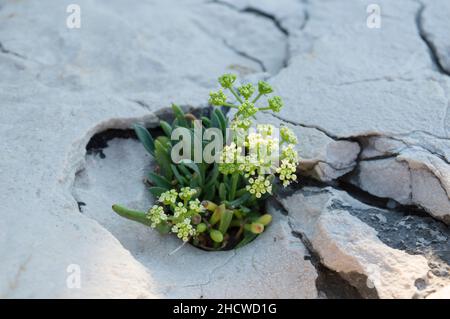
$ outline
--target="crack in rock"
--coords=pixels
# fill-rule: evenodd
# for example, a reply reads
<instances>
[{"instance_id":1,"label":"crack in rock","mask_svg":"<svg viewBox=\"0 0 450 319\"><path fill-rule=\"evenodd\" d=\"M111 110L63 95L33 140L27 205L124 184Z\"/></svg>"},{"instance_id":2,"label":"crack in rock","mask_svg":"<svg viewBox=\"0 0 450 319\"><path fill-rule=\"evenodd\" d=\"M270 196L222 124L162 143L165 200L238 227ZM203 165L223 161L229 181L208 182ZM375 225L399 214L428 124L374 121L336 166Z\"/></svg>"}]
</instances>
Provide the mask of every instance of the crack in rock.
<instances>
[{"instance_id":1,"label":"crack in rock","mask_svg":"<svg viewBox=\"0 0 450 319\"><path fill-rule=\"evenodd\" d=\"M256 63L260 66L261 70L261 71L266 72L267 70L263 62L259 59L246 53L246 52L239 50L228 43L226 39L222 39L223 44L228 48L238 55L244 57L244 58Z\"/></svg>"},{"instance_id":2,"label":"crack in rock","mask_svg":"<svg viewBox=\"0 0 450 319\"><path fill-rule=\"evenodd\" d=\"M289 212L289 218L293 230L301 233L301 237L312 250L317 253L321 262L339 274L357 288L366 298L375 297L373 290L367 288L373 284L379 297L384 298L424 298L437 289L450 283L449 269L450 252L448 245L450 234L448 227L427 216L411 215L389 210L389 211L371 207L356 200L347 193L329 187L325 188L306 187L280 200ZM355 273L365 276L365 278L350 276Z\"/></svg>"},{"instance_id":3,"label":"crack in rock","mask_svg":"<svg viewBox=\"0 0 450 319\"><path fill-rule=\"evenodd\" d=\"M20 54L10 50L6 49L0 41L0 51L1 53L11 55L21 59L27 60L28 59L24 56Z\"/></svg>"},{"instance_id":4,"label":"crack in rock","mask_svg":"<svg viewBox=\"0 0 450 319\"><path fill-rule=\"evenodd\" d=\"M429 49L430 57L437 70L442 74L450 76L450 72L445 69L442 64L439 58L438 51L436 45L429 38L428 34L425 30L423 26L423 14L426 9L426 7L424 3L420 1L416 1L420 6L417 12L416 17L416 23L420 37Z\"/></svg>"}]
</instances>

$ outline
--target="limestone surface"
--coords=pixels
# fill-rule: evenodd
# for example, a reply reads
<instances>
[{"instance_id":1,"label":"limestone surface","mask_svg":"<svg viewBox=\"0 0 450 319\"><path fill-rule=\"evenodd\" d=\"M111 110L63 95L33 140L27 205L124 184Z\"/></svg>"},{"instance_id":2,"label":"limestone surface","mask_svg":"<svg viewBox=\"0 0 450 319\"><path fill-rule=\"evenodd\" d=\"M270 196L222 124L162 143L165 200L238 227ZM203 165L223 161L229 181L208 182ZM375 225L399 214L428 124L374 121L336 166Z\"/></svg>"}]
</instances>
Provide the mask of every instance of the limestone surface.
<instances>
[{"instance_id":1,"label":"limestone surface","mask_svg":"<svg viewBox=\"0 0 450 319\"><path fill-rule=\"evenodd\" d=\"M0 221L0 298L70 298L261 297L316 298L324 266L358 289L363 297L401 298L448 297L450 199L450 85L448 0L378 0L381 12L379 28L370 27L372 0L325 1L173 0L118 1L78 0L81 11L81 28L68 28L67 1L0 1L0 201L3 205ZM109 130L128 130L137 122L156 128L160 119L169 117L168 108L173 101L186 109L206 107L209 90L217 89L216 78L224 72L235 72L243 82L266 79L286 103L277 115L260 114L257 121L290 126L299 137L300 177L293 196L281 200L289 215L283 216L272 206L275 221L266 233L248 246L232 252L208 253L186 246L172 254L180 242L115 216L109 206L116 202L143 209L152 203L142 183L143 174L153 166L135 140L112 139L99 150L86 150L92 138ZM327 188L329 184L345 186L349 194ZM370 200L370 206L351 198L362 194ZM310 178L317 180L317 189L304 189ZM372 206L382 201L383 207Z\"/></svg>"}]
</instances>

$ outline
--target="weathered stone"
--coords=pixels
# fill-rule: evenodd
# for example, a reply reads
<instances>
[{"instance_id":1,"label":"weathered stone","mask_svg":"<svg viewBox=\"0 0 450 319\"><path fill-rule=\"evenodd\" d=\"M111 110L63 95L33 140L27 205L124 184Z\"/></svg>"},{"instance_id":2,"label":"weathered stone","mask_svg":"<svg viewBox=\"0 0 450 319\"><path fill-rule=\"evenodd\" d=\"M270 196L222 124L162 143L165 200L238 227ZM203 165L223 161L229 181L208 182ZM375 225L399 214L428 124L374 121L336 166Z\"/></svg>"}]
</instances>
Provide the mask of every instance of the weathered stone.
<instances>
[{"instance_id":1,"label":"weathered stone","mask_svg":"<svg viewBox=\"0 0 450 319\"><path fill-rule=\"evenodd\" d=\"M448 37L448 31L450 28L450 23L448 17L448 12L450 12L450 3L447 1L427 1L423 3L424 7L420 14L418 22L422 35L429 43L431 49L442 69L450 75L450 41Z\"/></svg>"},{"instance_id":2,"label":"weathered stone","mask_svg":"<svg viewBox=\"0 0 450 319\"><path fill-rule=\"evenodd\" d=\"M319 256L322 263L327 267L339 273L368 297L377 296L381 298L411 298L421 294L417 287L417 282L424 282L423 290L433 283L427 277L429 269L427 259L419 255L411 255L400 250L391 248L385 244L377 237L378 233L371 227L350 213L351 210L363 210L367 212L372 208L352 198L344 192L328 188L323 189L315 188L305 188L282 200L283 206L288 210L290 223L293 230L301 234Z\"/></svg>"}]
</instances>

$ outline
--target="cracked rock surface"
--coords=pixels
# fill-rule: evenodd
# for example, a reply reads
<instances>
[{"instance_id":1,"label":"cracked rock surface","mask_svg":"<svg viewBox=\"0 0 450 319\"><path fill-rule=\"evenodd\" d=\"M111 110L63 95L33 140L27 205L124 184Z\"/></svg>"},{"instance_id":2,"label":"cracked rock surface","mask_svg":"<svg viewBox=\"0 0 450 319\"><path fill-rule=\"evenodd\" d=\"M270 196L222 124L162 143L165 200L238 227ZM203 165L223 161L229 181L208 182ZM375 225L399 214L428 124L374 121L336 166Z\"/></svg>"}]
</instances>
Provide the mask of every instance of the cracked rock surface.
<instances>
[{"instance_id":1,"label":"cracked rock surface","mask_svg":"<svg viewBox=\"0 0 450 319\"><path fill-rule=\"evenodd\" d=\"M424 220L372 207L357 201L346 193L329 187L323 188L306 187L281 201L289 214L289 220L293 231L299 233L318 256L325 266L337 272L359 290L363 296L370 298L410 298L425 297L449 284L450 278L447 266L438 273L431 270L439 267L437 260L448 259L449 255L448 244L450 233L445 227L440 229L430 220ZM424 231L419 232L419 224Z\"/></svg>"},{"instance_id":2,"label":"cracked rock surface","mask_svg":"<svg viewBox=\"0 0 450 319\"><path fill-rule=\"evenodd\" d=\"M0 297L128 297L133 298L196 297L270 297L317 298L321 266L339 275L367 298L450 298L448 285L450 202L450 149L448 1L380 0L381 28L372 30L366 26L368 0L330 1L283 0L279 1L227 0L211 1L189 0L180 1L148 0L128 4L122 1L81 0L81 29L66 28L68 1L0 1L0 148L0 199L4 206L0 221ZM285 101L285 108L275 116L262 113L257 120L290 126L299 135L300 174L334 185L346 182L389 203L388 207L371 207L332 187L301 188L282 203L290 215L284 217L274 208L275 223L252 244L234 252L208 253L186 246L170 256L180 242L115 216L109 209L115 201L142 209L151 204L140 180L151 162L134 140L111 140L103 152L106 157L86 153L86 146L94 135L109 129L129 129L135 121L155 128L173 101L187 109L205 106L208 92L215 87L218 75L232 71L245 80L267 79ZM81 288L70 288L74 266L79 266ZM316 254L320 264L309 261ZM196 272L197 267L205 267L205 272ZM230 271L235 281L228 281Z\"/></svg>"}]
</instances>

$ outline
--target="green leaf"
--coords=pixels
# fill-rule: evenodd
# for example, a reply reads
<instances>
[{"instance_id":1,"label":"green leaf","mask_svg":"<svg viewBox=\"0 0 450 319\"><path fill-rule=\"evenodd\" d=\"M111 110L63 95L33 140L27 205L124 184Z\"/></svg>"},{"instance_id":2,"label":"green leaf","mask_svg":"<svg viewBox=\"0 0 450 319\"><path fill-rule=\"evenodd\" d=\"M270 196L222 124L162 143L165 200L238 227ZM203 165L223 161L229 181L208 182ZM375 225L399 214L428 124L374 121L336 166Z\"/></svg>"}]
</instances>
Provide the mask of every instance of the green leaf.
<instances>
[{"instance_id":1,"label":"green leaf","mask_svg":"<svg viewBox=\"0 0 450 319\"><path fill-rule=\"evenodd\" d=\"M178 124L184 127L188 127L188 123L186 119L185 120L185 115L182 109L178 106L174 104L172 104L172 108L178 122Z\"/></svg>"},{"instance_id":2,"label":"green leaf","mask_svg":"<svg viewBox=\"0 0 450 319\"><path fill-rule=\"evenodd\" d=\"M156 198L157 198L163 193L169 190L170 189L168 189L161 187L149 187L149 190L152 195Z\"/></svg>"},{"instance_id":3,"label":"green leaf","mask_svg":"<svg viewBox=\"0 0 450 319\"><path fill-rule=\"evenodd\" d=\"M151 135L148 130L144 127L138 124L134 124L134 130L138 138L143 145L146 150L153 156L155 156L155 146L154 141Z\"/></svg>"},{"instance_id":4,"label":"green leaf","mask_svg":"<svg viewBox=\"0 0 450 319\"><path fill-rule=\"evenodd\" d=\"M172 133L172 128L170 124L165 121L161 120L163 121L160 121L160 125L166 135L170 138Z\"/></svg>"},{"instance_id":5,"label":"green leaf","mask_svg":"<svg viewBox=\"0 0 450 319\"><path fill-rule=\"evenodd\" d=\"M191 160L183 160L183 165L184 165L191 169L196 173L199 178L199 184L202 185L203 183L202 179L202 175L200 169L196 163L195 163Z\"/></svg>"},{"instance_id":6,"label":"green leaf","mask_svg":"<svg viewBox=\"0 0 450 319\"><path fill-rule=\"evenodd\" d=\"M180 173L175 165L171 164L170 165L171 169L173 173L178 181L182 186L186 186L188 183L188 182Z\"/></svg>"},{"instance_id":7,"label":"green leaf","mask_svg":"<svg viewBox=\"0 0 450 319\"><path fill-rule=\"evenodd\" d=\"M204 195L204 199L207 200L213 200L215 195L216 188L215 186L213 187L204 187L203 189Z\"/></svg>"},{"instance_id":8,"label":"green leaf","mask_svg":"<svg viewBox=\"0 0 450 319\"><path fill-rule=\"evenodd\" d=\"M181 164L177 166L177 167L184 176L185 177L189 179L193 178L191 173L186 167L183 163L179 163Z\"/></svg>"},{"instance_id":9,"label":"green leaf","mask_svg":"<svg viewBox=\"0 0 450 319\"><path fill-rule=\"evenodd\" d=\"M223 234L226 234L227 231L233 218L233 211L231 210L225 210L221 215L219 227L219 231Z\"/></svg>"},{"instance_id":10,"label":"green leaf","mask_svg":"<svg viewBox=\"0 0 450 319\"><path fill-rule=\"evenodd\" d=\"M207 181L209 181L205 184L205 188L207 188L212 187L217 180L218 177L220 172L219 171L218 165L219 164L215 163L213 168L211 172L208 174Z\"/></svg>"},{"instance_id":11,"label":"green leaf","mask_svg":"<svg viewBox=\"0 0 450 319\"><path fill-rule=\"evenodd\" d=\"M165 147L163 145L159 140L155 140L155 159L159 165L160 166L162 175L166 177L166 179L171 180L173 176L172 172L170 168L171 159L169 154Z\"/></svg>"},{"instance_id":12,"label":"green leaf","mask_svg":"<svg viewBox=\"0 0 450 319\"><path fill-rule=\"evenodd\" d=\"M215 108L214 113L217 117L219 121L221 130L224 137L226 136L227 120L224 115L220 109L216 109Z\"/></svg>"},{"instance_id":13,"label":"green leaf","mask_svg":"<svg viewBox=\"0 0 450 319\"><path fill-rule=\"evenodd\" d=\"M225 201L226 200L226 196L227 192L226 187L224 183L220 183L219 188L219 196L222 201Z\"/></svg>"},{"instance_id":14,"label":"green leaf","mask_svg":"<svg viewBox=\"0 0 450 319\"><path fill-rule=\"evenodd\" d=\"M202 123L202 124L205 128L209 128L211 124L211 123L210 119L204 116L201 117Z\"/></svg>"},{"instance_id":15,"label":"green leaf","mask_svg":"<svg viewBox=\"0 0 450 319\"><path fill-rule=\"evenodd\" d=\"M161 233L164 234L168 234L170 232L171 228L170 224L166 222L162 222L155 226L155 228Z\"/></svg>"},{"instance_id":16,"label":"green leaf","mask_svg":"<svg viewBox=\"0 0 450 319\"><path fill-rule=\"evenodd\" d=\"M148 179L156 186L169 189L172 188L172 184L165 178L161 176L151 172L148 175Z\"/></svg>"},{"instance_id":17,"label":"green leaf","mask_svg":"<svg viewBox=\"0 0 450 319\"><path fill-rule=\"evenodd\" d=\"M243 240L235 247L235 249L240 248L243 246L244 246L249 243L253 240L259 235L255 234L254 234L250 232L245 232Z\"/></svg>"},{"instance_id":18,"label":"green leaf","mask_svg":"<svg viewBox=\"0 0 450 319\"><path fill-rule=\"evenodd\" d=\"M233 208L235 208L243 204L251 197L250 193L247 192L240 197L239 197L233 201L229 202L229 206Z\"/></svg>"},{"instance_id":19,"label":"green leaf","mask_svg":"<svg viewBox=\"0 0 450 319\"><path fill-rule=\"evenodd\" d=\"M146 212L140 211L131 210L122 206L118 205L113 205L112 208L114 212L123 217L143 224L147 226L151 226L151 221L147 218L146 217Z\"/></svg>"},{"instance_id":20,"label":"green leaf","mask_svg":"<svg viewBox=\"0 0 450 319\"><path fill-rule=\"evenodd\" d=\"M221 122L217 114L214 112L211 117L211 127L217 128L221 130L223 129L222 126Z\"/></svg>"}]
</instances>

